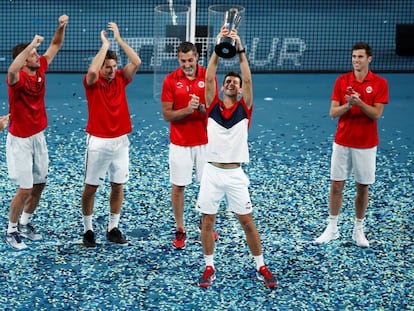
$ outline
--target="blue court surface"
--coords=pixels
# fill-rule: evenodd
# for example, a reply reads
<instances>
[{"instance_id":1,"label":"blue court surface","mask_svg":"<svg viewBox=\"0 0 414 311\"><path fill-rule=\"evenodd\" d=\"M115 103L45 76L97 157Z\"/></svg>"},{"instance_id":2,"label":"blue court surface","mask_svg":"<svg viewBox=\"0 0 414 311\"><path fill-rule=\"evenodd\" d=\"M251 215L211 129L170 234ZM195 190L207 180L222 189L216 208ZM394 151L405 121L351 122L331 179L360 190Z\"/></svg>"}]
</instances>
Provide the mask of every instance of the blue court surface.
<instances>
[{"instance_id":1,"label":"blue court surface","mask_svg":"<svg viewBox=\"0 0 414 311\"><path fill-rule=\"evenodd\" d=\"M329 174L331 146L337 120L331 120L328 114L332 87L337 74L253 74L255 105L250 134L251 162L243 167L251 180L250 190L254 208L254 215L263 243L265 262L278 278L280 284L271 291L255 278L255 266L236 218L222 209L217 218L217 228L220 238L216 245L215 260L217 279L208 290L197 287L197 280L205 269L198 229L199 215L194 209L198 187L196 183L187 188L185 214L188 247L182 251L174 251L171 244L175 230L170 201L170 188L168 168L168 124L162 119L161 104L153 99L152 75L139 73L127 90L134 129L130 136L130 179L125 189L125 198L120 227L130 241L129 247L116 247L105 242L105 229L108 219L108 183L98 190L95 207L94 228L100 243L96 249L86 249L81 246L82 225L80 202L82 192L87 112L81 74L48 74L47 101L49 126L46 132L50 156L50 174L48 184L33 222L45 239L38 242L28 242L29 249L19 252L13 251L4 242L0 244L0 309L5 310L414 310L414 216L413 187L414 178L413 161L414 74L382 74L389 80L390 100L379 122L380 143L377 160L377 181L370 189L370 198L366 222L366 234L372 246L367 249L358 248L352 240L354 184L351 179L346 185L340 223L341 238L322 247L311 243L325 228L328 208ZM0 160L1 226L4 234L7 226L9 206L15 189L8 179L5 158L6 130L0 134ZM0 115L7 113L7 95L5 81L0 79Z\"/></svg>"}]
</instances>

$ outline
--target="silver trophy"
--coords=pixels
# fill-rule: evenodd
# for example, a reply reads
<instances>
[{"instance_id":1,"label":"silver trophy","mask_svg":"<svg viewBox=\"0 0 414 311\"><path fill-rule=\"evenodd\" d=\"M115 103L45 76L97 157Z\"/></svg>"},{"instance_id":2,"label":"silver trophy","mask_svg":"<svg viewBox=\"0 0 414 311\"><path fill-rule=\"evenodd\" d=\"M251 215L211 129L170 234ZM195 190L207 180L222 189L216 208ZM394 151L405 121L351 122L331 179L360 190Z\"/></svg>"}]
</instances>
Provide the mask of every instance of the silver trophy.
<instances>
[{"instance_id":1,"label":"silver trophy","mask_svg":"<svg viewBox=\"0 0 414 311\"><path fill-rule=\"evenodd\" d=\"M226 58L232 58L236 55L237 51L236 46L236 41L229 37L222 37L217 39L217 42L215 48L215 52L219 57ZM225 13L224 20L224 24L226 28L230 31L238 28L240 24L242 18L237 8L231 8Z\"/></svg>"}]
</instances>

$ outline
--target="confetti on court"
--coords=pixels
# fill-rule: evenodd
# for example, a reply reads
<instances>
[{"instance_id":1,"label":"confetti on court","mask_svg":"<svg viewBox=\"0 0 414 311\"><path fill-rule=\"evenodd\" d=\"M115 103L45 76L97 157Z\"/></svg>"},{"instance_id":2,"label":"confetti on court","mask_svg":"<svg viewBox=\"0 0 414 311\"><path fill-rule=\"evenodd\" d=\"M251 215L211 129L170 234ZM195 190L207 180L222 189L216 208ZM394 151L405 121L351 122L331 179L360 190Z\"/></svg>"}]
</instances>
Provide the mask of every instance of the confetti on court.
<instances>
[{"instance_id":1,"label":"confetti on court","mask_svg":"<svg viewBox=\"0 0 414 311\"><path fill-rule=\"evenodd\" d=\"M47 137L50 154L50 178L34 220L37 229L45 236L43 242L28 242L29 250L15 252L0 242L0 306L14 310L244 310L304 310L363 309L407 310L413 307L414 252L413 239L413 144L408 133L391 132L383 133L395 137L391 142L384 141L378 155L377 181L373 187L367 215L367 234L372 246L369 250L356 247L352 241L353 195L352 181L345 190L343 211L340 220L341 238L327 245L315 246L312 241L325 227L329 179L329 165L333 123L325 116L326 108L317 108L319 104L308 105L308 100L300 105L282 102L274 108L256 109L250 142L251 163L244 167L251 181L250 191L254 206L254 214L263 242L265 261L278 278L280 284L273 290L267 289L255 277L253 260L248 252L243 233L235 217L222 210L217 217L217 228L220 238L216 246L215 260L217 279L207 291L196 285L204 266L198 228L199 215L194 210L197 193L196 185L187 188L185 217L188 235L187 248L182 251L174 251L171 246L174 229L169 198L170 190L168 171L168 127L153 110L160 110L157 103L132 108L134 131L130 136L131 177L125 189L125 199L120 227L132 243L127 247L116 247L105 242L104 232L108 217L108 184L100 188L96 197L94 225L99 245L93 250L84 249L80 244L82 225L80 206L83 179L85 102L72 96L74 91L68 90L64 114L59 108L62 103L50 101L48 110L50 122ZM5 154L0 152L0 186L3 208L1 213L3 228L7 225L8 206L14 189L6 177ZM274 106L258 101L257 108ZM6 136L2 134L0 145L4 148Z\"/></svg>"}]
</instances>

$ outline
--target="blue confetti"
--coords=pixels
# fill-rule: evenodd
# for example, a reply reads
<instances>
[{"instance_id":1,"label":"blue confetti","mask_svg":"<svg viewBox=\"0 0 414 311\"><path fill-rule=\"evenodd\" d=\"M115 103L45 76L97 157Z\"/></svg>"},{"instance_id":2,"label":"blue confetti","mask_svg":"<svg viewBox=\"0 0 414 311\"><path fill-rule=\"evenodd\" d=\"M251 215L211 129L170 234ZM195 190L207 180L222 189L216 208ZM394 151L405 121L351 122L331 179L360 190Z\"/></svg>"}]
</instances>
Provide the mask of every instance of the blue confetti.
<instances>
[{"instance_id":1,"label":"blue confetti","mask_svg":"<svg viewBox=\"0 0 414 311\"><path fill-rule=\"evenodd\" d=\"M139 76L140 83L130 87L129 95L134 131L130 135L130 179L126 186L120 228L130 241L129 247L117 247L105 242L105 230L108 219L108 200L109 186L106 182L97 192L93 222L99 246L95 249L85 249L81 244L82 225L80 199L83 188L83 166L85 147L86 104L80 75L56 75L49 77L47 102L50 128L46 131L50 157L50 178L33 221L37 229L44 237L44 241L28 242L28 250L14 252L4 243L0 243L0 305L2 309L19 310L323 310L414 310L413 181L413 143L410 127L402 128L404 116L413 116L413 105L409 104L410 113L403 109L399 124L384 122L377 162L377 182L372 186L366 224L366 234L372 245L369 249L360 249L351 240L354 190L352 182L348 182L344 195L344 205L340 219L341 238L326 245L318 246L311 243L325 227L329 186L330 152L335 123L326 117L331 84L317 98L274 98L270 103L265 95L274 81L256 74L256 93L265 100L257 100L249 141L251 162L243 167L251 181L250 190L254 208L254 215L263 243L265 262L278 278L280 284L271 291L255 278L255 265L246 245L243 232L235 216L222 210L217 217L217 230L221 237L214 248L217 279L208 290L197 287L197 280L201 275L204 265L198 227L199 215L194 209L198 188L196 184L187 186L185 216L188 242L185 251L174 251L171 245L174 229L170 198L170 188L168 168L168 125L160 116L161 105L152 101L152 93L143 99L143 85L151 85L152 75ZM15 190L7 178L5 155L1 152L0 159L3 229L7 226L8 206ZM388 117L398 113L391 105L383 112ZM5 135L1 134L1 148L5 147ZM284 92L280 77L278 93ZM57 88L55 84L69 86L65 89Z\"/></svg>"}]
</instances>

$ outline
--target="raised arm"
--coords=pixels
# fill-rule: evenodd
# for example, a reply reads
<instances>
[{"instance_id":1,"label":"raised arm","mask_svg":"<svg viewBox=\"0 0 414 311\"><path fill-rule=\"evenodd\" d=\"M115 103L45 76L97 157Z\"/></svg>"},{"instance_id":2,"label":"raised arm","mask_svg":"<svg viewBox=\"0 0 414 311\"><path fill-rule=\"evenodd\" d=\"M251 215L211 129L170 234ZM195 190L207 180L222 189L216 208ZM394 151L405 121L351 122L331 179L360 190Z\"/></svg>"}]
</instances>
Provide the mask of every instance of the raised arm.
<instances>
[{"instance_id":1,"label":"raised arm","mask_svg":"<svg viewBox=\"0 0 414 311\"><path fill-rule=\"evenodd\" d=\"M110 44L109 40L106 37L106 31L102 29L101 33L101 37L102 45L100 49L94 58L88 69L88 70L86 78L86 82L89 86L90 85L94 83L98 80L99 76L99 71L105 60L105 57L108 50L109 50Z\"/></svg>"},{"instance_id":2,"label":"raised arm","mask_svg":"<svg viewBox=\"0 0 414 311\"><path fill-rule=\"evenodd\" d=\"M69 18L67 15L63 15L59 17L59 25L55 32L50 45L46 51L44 55L45 56L48 63L49 64L50 64L60 49L63 43L64 39L66 26L68 22Z\"/></svg>"},{"instance_id":3,"label":"raised arm","mask_svg":"<svg viewBox=\"0 0 414 311\"><path fill-rule=\"evenodd\" d=\"M218 64L219 58L217 54L213 51L213 52L210 58L206 71L206 81L205 93L206 107L208 108L212 103L216 95L217 86L216 83L216 75Z\"/></svg>"},{"instance_id":4,"label":"raised arm","mask_svg":"<svg viewBox=\"0 0 414 311\"><path fill-rule=\"evenodd\" d=\"M123 50L127 56L129 60L129 62L124 68L124 77L128 79L132 79L141 64L141 60L139 56L137 54L122 38L119 31L117 24L111 21L108 25L109 30L113 31L114 35L114 38Z\"/></svg>"},{"instance_id":5,"label":"raised arm","mask_svg":"<svg viewBox=\"0 0 414 311\"><path fill-rule=\"evenodd\" d=\"M216 75L219 61L219 57L214 50L210 58L206 71L206 82L205 93L206 107L208 108L212 103L216 95L217 90L217 86L216 84L217 82ZM217 39L227 35L228 31L226 27L222 26L220 33L217 35Z\"/></svg>"},{"instance_id":6,"label":"raised arm","mask_svg":"<svg viewBox=\"0 0 414 311\"><path fill-rule=\"evenodd\" d=\"M11 86L12 85L16 84L19 80L20 77L19 74L20 69L24 66L26 61L28 58L30 53L35 49L44 41L44 37L43 37L39 35L35 35L31 43L18 55L17 56L10 65L8 69L8 82Z\"/></svg>"},{"instance_id":7,"label":"raised arm","mask_svg":"<svg viewBox=\"0 0 414 311\"><path fill-rule=\"evenodd\" d=\"M249 65L247 57L240 38L237 34L237 30L232 30L231 35L236 41L237 52L239 56L241 74L242 78L242 95L247 107L250 108L253 103L253 91L251 71Z\"/></svg>"}]
</instances>

